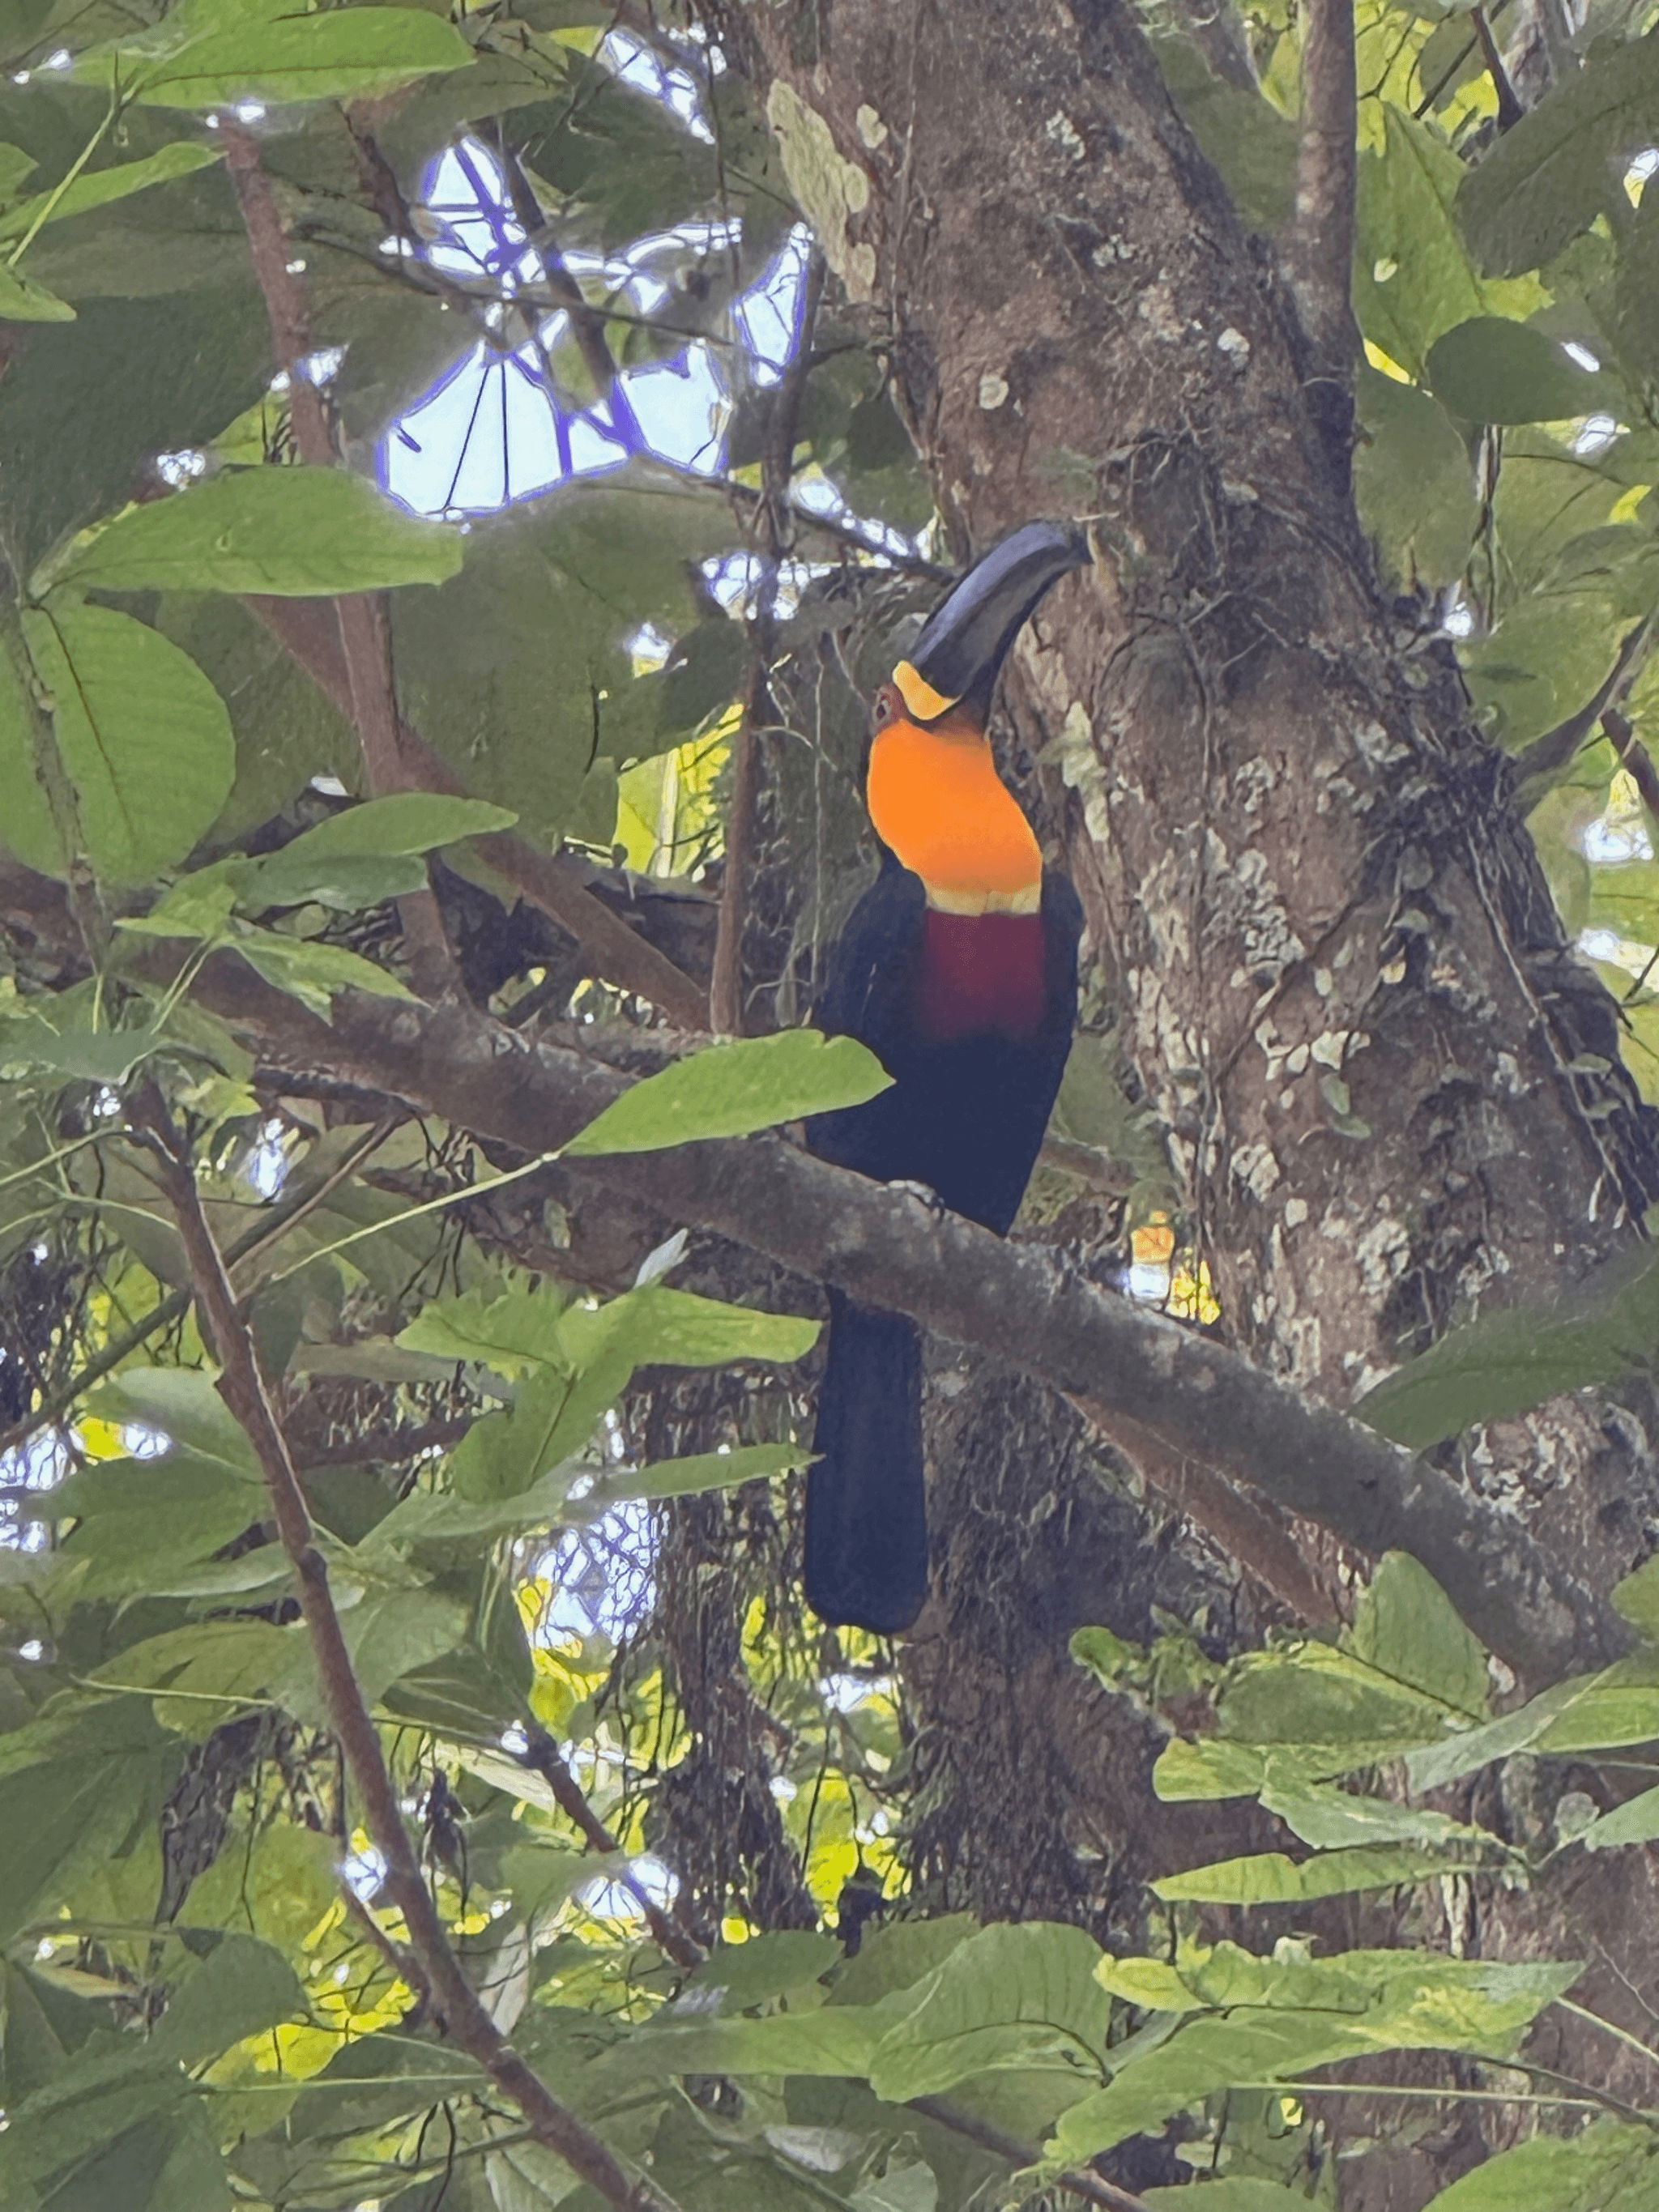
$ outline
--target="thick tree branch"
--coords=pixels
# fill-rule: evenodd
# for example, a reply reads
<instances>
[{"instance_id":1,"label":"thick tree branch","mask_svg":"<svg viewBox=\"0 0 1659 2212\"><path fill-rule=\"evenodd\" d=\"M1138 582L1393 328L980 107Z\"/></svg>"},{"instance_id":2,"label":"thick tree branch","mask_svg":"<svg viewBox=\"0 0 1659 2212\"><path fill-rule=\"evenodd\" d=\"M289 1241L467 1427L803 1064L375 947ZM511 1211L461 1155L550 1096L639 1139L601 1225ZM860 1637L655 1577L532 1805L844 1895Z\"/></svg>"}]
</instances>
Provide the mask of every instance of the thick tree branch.
<instances>
[{"instance_id":1,"label":"thick tree branch","mask_svg":"<svg viewBox=\"0 0 1659 2212\"><path fill-rule=\"evenodd\" d=\"M650 1203L677 1220L713 1230L804 1275L841 1286L867 1303L911 1314L936 1334L1003 1360L1070 1397L1092 1399L1142 1425L1173 1454L1235 1473L1276 1501L1374 1555L1397 1547L1421 1559L1486 1644L1534 1684L1613 1655L1630 1642L1624 1623L1512 1520L1332 1407L1316 1405L1234 1352L1096 1285L1040 1248L1007 1243L949 1213L813 1159L776 1136L568 1164L565 1172ZM342 995L330 1027L260 982L233 954L210 961L196 988L204 1003L254 1035L296 1090L312 1067L536 1156L562 1144L622 1091L621 1079L578 1052L538 1046L461 1005L415 1007Z\"/></svg>"},{"instance_id":2,"label":"thick tree branch","mask_svg":"<svg viewBox=\"0 0 1659 2212\"><path fill-rule=\"evenodd\" d=\"M1304 19L1299 139L1293 212L1281 240L1281 263L1305 332L1322 369L1346 375L1356 352L1357 335L1349 300L1355 223L1357 99L1353 0L1311 0Z\"/></svg>"},{"instance_id":3,"label":"thick tree branch","mask_svg":"<svg viewBox=\"0 0 1659 2212\"><path fill-rule=\"evenodd\" d=\"M132 1104L131 1124L158 1157L186 1251L199 1320L221 1362L220 1394L247 1435L265 1476L280 1540L292 1564L331 1724L364 1810L366 1827L386 1863L385 1890L404 1916L412 1950L448 2034L522 2112L537 2136L621 2212L674 2212L669 2201L646 2183L632 2180L604 2143L553 2096L499 2032L460 1968L421 1872L373 1721L359 1691L298 1477L258 1365L253 1343L205 1217L191 1164L157 1090L146 1084Z\"/></svg>"}]
</instances>

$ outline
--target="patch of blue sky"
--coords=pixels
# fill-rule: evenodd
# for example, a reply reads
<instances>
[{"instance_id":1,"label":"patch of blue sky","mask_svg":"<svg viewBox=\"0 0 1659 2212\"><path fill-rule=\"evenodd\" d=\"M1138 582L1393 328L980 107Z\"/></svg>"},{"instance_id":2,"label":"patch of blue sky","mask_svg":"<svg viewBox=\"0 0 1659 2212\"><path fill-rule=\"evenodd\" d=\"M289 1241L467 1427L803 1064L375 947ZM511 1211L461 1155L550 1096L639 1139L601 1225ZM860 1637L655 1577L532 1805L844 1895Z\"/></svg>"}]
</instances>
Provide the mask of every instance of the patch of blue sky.
<instances>
[{"instance_id":1,"label":"patch of blue sky","mask_svg":"<svg viewBox=\"0 0 1659 2212\"><path fill-rule=\"evenodd\" d=\"M496 295L485 319L501 337L482 339L395 424L382 443L379 472L384 489L416 514L483 514L545 491L571 477L616 469L637 453L655 456L691 471L715 475L724 468L733 385L714 344L694 338L670 359L624 369L605 400L575 405L557 391L550 362L570 327L562 312L539 319L513 295L542 275L538 256L511 210L505 179L495 156L477 141L461 141L433 166L423 204L433 231L420 250L434 267L469 286L489 286ZM778 380L799 338L807 249L805 232L793 233L763 276L733 305L732 321L746 380L763 386ZM641 317L658 312L671 295L665 268L733 244L733 227L711 222L642 237L619 255L569 252L564 265L575 278L603 283L618 309ZM524 337L511 346L508 318Z\"/></svg>"},{"instance_id":2,"label":"patch of blue sky","mask_svg":"<svg viewBox=\"0 0 1659 2212\"><path fill-rule=\"evenodd\" d=\"M684 64L672 62L660 48L648 45L628 31L613 30L599 50L605 63L620 80L658 100L678 118L691 136L706 143L714 143L714 134L708 122L702 84L694 65L694 47L687 46ZM710 50L707 57L709 71L717 74L720 64L717 50Z\"/></svg>"}]
</instances>

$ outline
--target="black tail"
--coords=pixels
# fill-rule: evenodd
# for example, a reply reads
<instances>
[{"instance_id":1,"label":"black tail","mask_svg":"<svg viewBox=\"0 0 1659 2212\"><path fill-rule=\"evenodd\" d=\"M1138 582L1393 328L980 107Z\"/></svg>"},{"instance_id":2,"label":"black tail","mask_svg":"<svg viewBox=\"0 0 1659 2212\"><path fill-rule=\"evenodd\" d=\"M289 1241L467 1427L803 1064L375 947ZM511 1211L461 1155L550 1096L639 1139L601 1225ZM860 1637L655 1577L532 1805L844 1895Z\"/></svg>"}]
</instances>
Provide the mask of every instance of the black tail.
<instances>
[{"instance_id":1,"label":"black tail","mask_svg":"<svg viewBox=\"0 0 1659 2212\"><path fill-rule=\"evenodd\" d=\"M820 1390L814 1449L821 1455L808 1475L805 1557L805 1590L811 1607L824 1620L892 1634L911 1625L928 1590L928 1553L921 1420L921 1359L918 1327L904 1316L864 1307L831 1289L827 1362Z\"/></svg>"}]
</instances>

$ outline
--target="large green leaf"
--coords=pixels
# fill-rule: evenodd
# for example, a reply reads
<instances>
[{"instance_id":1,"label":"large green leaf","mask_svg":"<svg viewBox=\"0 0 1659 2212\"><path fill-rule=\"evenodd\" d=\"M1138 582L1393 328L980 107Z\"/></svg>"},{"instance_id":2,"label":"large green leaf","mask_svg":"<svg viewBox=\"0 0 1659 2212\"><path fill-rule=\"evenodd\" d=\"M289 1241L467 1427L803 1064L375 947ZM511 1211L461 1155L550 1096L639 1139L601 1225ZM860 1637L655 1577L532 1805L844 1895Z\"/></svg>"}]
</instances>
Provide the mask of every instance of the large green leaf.
<instances>
[{"instance_id":1,"label":"large green leaf","mask_svg":"<svg viewBox=\"0 0 1659 2212\"><path fill-rule=\"evenodd\" d=\"M261 6L246 24L221 30L205 8L184 10L185 36L167 24L161 39L112 41L81 56L76 75L88 81L137 83L137 98L148 104L204 110L253 99L272 103L351 99L386 91L430 73L470 65L472 49L448 24L414 8L373 7L339 9L319 15L278 15Z\"/></svg>"},{"instance_id":2,"label":"large green leaf","mask_svg":"<svg viewBox=\"0 0 1659 2212\"><path fill-rule=\"evenodd\" d=\"M868 2070L876 2094L893 2103L940 2091L979 2073L1054 2060L1079 2068L1079 2086L1098 2075L1104 2057L1112 2002L1095 1976L1104 1954L1083 1930L1061 1923L1031 1922L988 1927L953 1948L924 1988L921 2001L884 2036Z\"/></svg>"},{"instance_id":3,"label":"large green leaf","mask_svg":"<svg viewBox=\"0 0 1659 2212\"><path fill-rule=\"evenodd\" d=\"M76 320L76 308L49 289L18 270L0 266L0 320L21 323L60 323Z\"/></svg>"},{"instance_id":4,"label":"large green leaf","mask_svg":"<svg viewBox=\"0 0 1659 2212\"><path fill-rule=\"evenodd\" d=\"M1659 2155L1651 2130L1602 2118L1583 2134L1569 2139L1541 2135L1490 2158L1433 2198L1436 2212L1642 2212L1659 2187Z\"/></svg>"},{"instance_id":5,"label":"large green leaf","mask_svg":"<svg viewBox=\"0 0 1659 2212\"><path fill-rule=\"evenodd\" d=\"M1436 398L1361 364L1356 390L1357 411L1364 438L1353 456L1355 495L1364 528L1378 545L1386 569L1406 581L1443 585L1462 575L1480 514L1473 465L1462 437Z\"/></svg>"},{"instance_id":6,"label":"large green leaf","mask_svg":"<svg viewBox=\"0 0 1659 2212\"><path fill-rule=\"evenodd\" d=\"M1425 1566L1409 1554L1394 1550L1385 1554L1358 1601L1347 1643L1354 1656L1378 1671L1471 1717L1484 1718L1487 1709L1489 1680L1486 1651Z\"/></svg>"},{"instance_id":7,"label":"large green leaf","mask_svg":"<svg viewBox=\"0 0 1659 2212\"><path fill-rule=\"evenodd\" d=\"M30 692L32 686L21 633L14 618L0 623L0 839L18 859L43 874L63 876L70 863L36 766L36 746L48 741L45 719Z\"/></svg>"},{"instance_id":8,"label":"large green leaf","mask_svg":"<svg viewBox=\"0 0 1659 2212\"><path fill-rule=\"evenodd\" d=\"M55 580L103 590L206 590L304 597L368 591L412 584L441 584L461 566L462 539L451 527L415 520L362 478L334 468L270 467L233 471L167 499L136 506L78 543L56 568Z\"/></svg>"},{"instance_id":9,"label":"large green leaf","mask_svg":"<svg viewBox=\"0 0 1659 2212\"><path fill-rule=\"evenodd\" d=\"M805 1444L753 1444L651 1462L633 1470L619 1469L605 1474L574 1505L566 1508L565 1518L594 1518L621 1501L642 1498L659 1499L736 1486L755 1480L775 1477L805 1468L813 1455Z\"/></svg>"},{"instance_id":10,"label":"large green leaf","mask_svg":"<svg viewBox=\"0 0 1659 2212\"><path fill-rule=\"evenodd\" d=\"M1475 1856L1402 1845L1351 1846L1317 1852L1299 1863L1276 1851L1223 1861L1155 1881L1150 1887L1166 1902L1188 1901L1250 1906L1306 1903L1328 1897L1400 1886L1462 1870L1479 1871L1486 1863Z\"/></svg>"},{"instance_id":11,"label":"large green leaf","mask_svg":"<svg viewBox=\"0 0 1659 2212\"><path fill-rule=\"evenodd\" d=\"M1598 376L1577 365L1556 342L1530 325L1486 314L1468 319L1436 340L1428 353L1427 373L1435 394L1450 413L1478 423L1518 424L1571 418L1606 406L1614 395Z\"/></svg>"},{"instance_id":12,"label":"large green leaf","mask_svg":"<svg viewBox=\"0 0 1659 2212\"><path fill-rule=\"evenodd\" d=\"M76 1516L80 1525L63 1540L66 1556L87 1563L83 1590L88 1595L125 1595L149 1589L157 1578L172 1575L191 1562L207 1559L258 1522L267 1505L257 1482L192 1451L183 1450L154 1461L118 1460L92 1463L70 1476L41 1502L55 1520Z\"/></svg>"},{"instance_id":13,"label":"large green leaf","mask_svg":"<svg viewBox=\"0 0 1659 2212\"><path fill-rule=\"evenodd\" d=\"M161 183L168 182L212 164L220 158L220 148L179 140L139 160L102 169L89 168L61 188L40 193L0 212L0 238L9 240L26 236L39 222L53 223L92 211Z\"/></svg>"},{"instance_id":14,"label":"large green leaf","mask_svg":"<svg viewBox=\"0 0 1659 2212\"><path fill-rule=\"evenodd\" d=\"M208 678L179 649L155 631L124 613L71 601L23 614L24 631L30 656L46 693L51 696L55 739L75 796L89 859L100 875L118 883L143 882L185 855L217 814L230 788L235 765L234 744L226 708Z\"/></svg>"},{"instance_id":15,"label":"large green leaf","mask_svg":"<svg viewBox=\"0 0 1659 2212\"><path fill-rule=\"evenodd\" d=\"M149 472L157 453L177 451L210 440L262 394L270 376L269 324L243 248L238 276L182 295L88 301L74 325L36 328L15 351L0 385L0 497L13 558L20 572L30 572L59 534L118 508Z\"/></svg>"},{"instance_id":16,"label":"large green leaf","mask_svg":"<svg viewBox=\"0 0 1659 2212\"><path fill-rule=\"evenodd\" d=\"M1571 1389L1613 1382L1659 1338L1659 1270L1649 1266L1617 1293L1580 1318L1565 1319L1524 1309L1504 1309L1460 1327L1364 1395L1354 1409L1357 1417L1397 1443L1420 1450L1478 1423L1511 1418Z\"/></svg>"},{"instance_id":17,"label":"large green leaf","mask_svg":"<svg viewBox=\"0 0 1659 2212\"><path fill-rule=\"evenodd\" d=\"M1564 80L1491 147L1462 185L1457 202L1460 221L1482 266L1498 274L1513 276L1541 265L1594 222L1622 188L1616 163L1650 145L1659 125L1659 40L1650 36L1602 52Z\"/></svg>"},{"instance_id":18,"label":"large green leaf","mask_svg":"<svg viewBox=\"0 0 1659 2212\"><path fill-rule=\"evenodd\" d=\"M1432 129L1390 101L1383 101L1383 149L1359 154L1353 301L1364 333L1418 380L1424 377L1429 349L1442 335L1471 318L1492 314L1522 316L1541 305L1547 296L1535 278L1510 283L1481 278L1471 264L1453 208L1467 167Z\"/></svg>"},{"instance_id":19,"label":"large green leaf","mask_svg":"<svg viewBox=\"0 0 1659 2212\"><path fill-rule=\"evenodd\" d=\"M763 1038L716 1043L632 1086L571 1139L562 1151L568 1157L652 1151L692 1141L744 1134L809 1115L861 1103L890 1085L891 1079L867 1048L848 1037L828 1038L809 1030L784 1031Z\"/></svg>"}]
</instances>

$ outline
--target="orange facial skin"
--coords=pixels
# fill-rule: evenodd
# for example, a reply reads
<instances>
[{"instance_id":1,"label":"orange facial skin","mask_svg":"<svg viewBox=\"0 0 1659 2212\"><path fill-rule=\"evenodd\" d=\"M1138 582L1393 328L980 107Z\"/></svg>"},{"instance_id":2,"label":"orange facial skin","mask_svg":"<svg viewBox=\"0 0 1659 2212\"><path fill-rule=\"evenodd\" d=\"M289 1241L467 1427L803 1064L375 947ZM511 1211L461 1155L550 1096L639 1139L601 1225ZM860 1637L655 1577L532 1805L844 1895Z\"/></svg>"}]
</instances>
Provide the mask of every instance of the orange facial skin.
<instances>
[{"instance_id":1,"label":"orange facial skin","mask_svg":"<svg viewBox=\"0 0 1659 2212\"><path fill-rule=\"evenodd\" d=\"M877 695L866 792L868 811L878 834L902 863L930 886L948 894L1016 893L1042 882L1042 854L1032 830L997 773L988 740L967 714L955 708L924 727L909 720L896 687L884 684Z\"/></svg>"}]
</instances>

